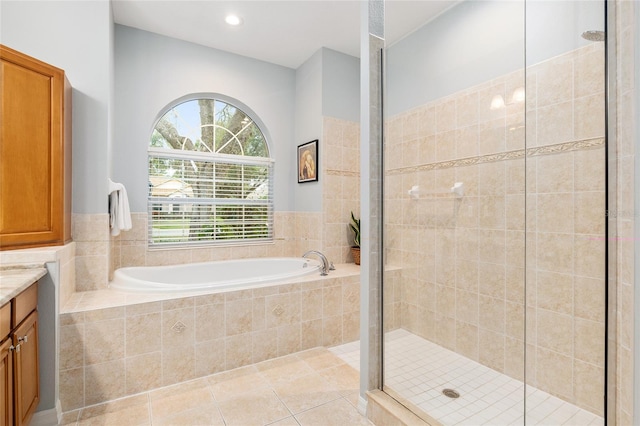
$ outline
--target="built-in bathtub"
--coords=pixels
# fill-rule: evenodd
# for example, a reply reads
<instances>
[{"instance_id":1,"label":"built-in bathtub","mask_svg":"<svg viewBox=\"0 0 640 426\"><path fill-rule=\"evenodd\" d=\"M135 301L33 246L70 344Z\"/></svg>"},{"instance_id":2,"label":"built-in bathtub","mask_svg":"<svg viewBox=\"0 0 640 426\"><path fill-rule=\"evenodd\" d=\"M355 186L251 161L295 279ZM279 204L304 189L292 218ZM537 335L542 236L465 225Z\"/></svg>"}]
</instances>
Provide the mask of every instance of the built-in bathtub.
<instances>
[{"instance_id":1,"label":"built-in bathtub","mask_svg":"<svg viewBox=\"0 0 640 426\"><path fill-rule=\"evenodd\" d=\"M277 282L287 282L311 274L319 274L320 264L317 260L303 258L256 258L187 264L170 266L152 266L119 268L114 273L114 278L110 284L110 288L123 291L142 292L175 292L208 291L262 287Z\"/></svg>"},{"instance_id":2,"label":"built-in bathtub","mask_svg":"<svg viewBox=\"0 0 640 426\"><path fill-rule=\"evenodd\" d=\"M320 346L328 347L358 340L360 325L360 267L353 264L339 264L326 276L320 276L316 259L293 259L308 265L298 264L294 269L298 277L281 272L255 274L261 262L274 268L278 259L268 258L220 262L236 272L249 271L261 278L251 283L247 282L234 286L179 291L174 289L126 291L114 288L74 293L59 316L61 346L59 356L60 399L63 412L182 382ZM205 264L189 264L163 267L119 268L139 281L155 281L146 274L153 272L166 281L169 275L188 276ZM389 288L396 288L400 275L399 268L385 277ZM271 275L272 282L267 282L264 274ZM218 275L208 269L205 275ZM147 277L131 274L132 270ZM228 277L227 282L236 280Z\"/></svg>"}]
</instances>

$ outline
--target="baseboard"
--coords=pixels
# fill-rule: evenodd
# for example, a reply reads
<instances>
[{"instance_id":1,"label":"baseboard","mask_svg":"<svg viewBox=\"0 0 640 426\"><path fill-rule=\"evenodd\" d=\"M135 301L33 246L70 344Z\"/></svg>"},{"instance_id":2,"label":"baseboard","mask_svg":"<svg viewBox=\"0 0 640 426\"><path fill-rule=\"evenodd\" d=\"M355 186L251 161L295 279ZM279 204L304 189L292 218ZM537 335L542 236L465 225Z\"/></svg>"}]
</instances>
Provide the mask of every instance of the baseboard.
<instances>
[{"instance_id":1,"label":"baseboard","mask_svg":"<svg viewBox=\"0 0 640 426\"><path fill-rule=\"evenodd\" d=\"M61 406L59 401L56 402L56 407L48 410L44 410L34 413L29 426L54 426L58 425L61 418L62 413Z\"/></svg>"},{"instance_id":2,"label":"baseboard","mask_svg":"<svg viewBox=\"0 0 640 426\"><path fill-rule=\"evenodd\" d=\"M359 395L357 409L361 415L366 416L367 410L367 399L365 398L361 395Z\"/></svg>"}]
</instances>

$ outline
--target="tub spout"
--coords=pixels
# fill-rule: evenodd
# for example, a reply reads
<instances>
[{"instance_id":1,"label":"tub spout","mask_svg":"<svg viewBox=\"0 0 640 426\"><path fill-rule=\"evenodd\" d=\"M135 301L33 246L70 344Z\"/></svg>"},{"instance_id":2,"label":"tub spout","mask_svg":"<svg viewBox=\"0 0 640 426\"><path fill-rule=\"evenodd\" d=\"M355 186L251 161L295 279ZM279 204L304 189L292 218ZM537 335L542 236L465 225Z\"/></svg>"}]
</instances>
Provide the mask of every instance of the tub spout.
<instances>
[{"instance_id":1,"label":"tub spout","mask_svg":"<svg viewBox=\"0 0 640 426\"><path fill-rule=\"evenodd\" d=\"M321 253L321 252L314 250L309 250L302 255L303 258L305 258L312 254L316 255L320 258L322 262L322 266L320 274L324 276L328 275L328 271L331 269L335 269L336 268L332 268L332 263L331 263L327 260L326 256Z\"/></svg>"}]
</instances>

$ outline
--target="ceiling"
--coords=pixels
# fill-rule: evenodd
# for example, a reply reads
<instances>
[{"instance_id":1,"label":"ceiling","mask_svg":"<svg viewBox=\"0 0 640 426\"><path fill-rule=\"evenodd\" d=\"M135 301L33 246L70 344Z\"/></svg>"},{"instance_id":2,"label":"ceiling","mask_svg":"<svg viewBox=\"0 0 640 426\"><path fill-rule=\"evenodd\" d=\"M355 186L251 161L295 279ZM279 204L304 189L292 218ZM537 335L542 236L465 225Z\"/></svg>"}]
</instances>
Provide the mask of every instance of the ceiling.
<instances>
[{"instance_id":1,"label":"ceiling","mask_svg":"<svg viewBox=\"0 0 640 426\"><path fill-rule=\"evenodd\" d=\"M301 65L321 47L326 47L359 58L360 48L360 16L361 0L299 0L277 1L267 0L235 1L213 0L112 0L114 19L116 23L230 52L295 69ZM459 1L415 0L386 0L385 5L385 29L387 45L393 44ZM228 26L223 19L232 12L243 18L243 24L236 27Z\"/></svg>"}]
</instances>

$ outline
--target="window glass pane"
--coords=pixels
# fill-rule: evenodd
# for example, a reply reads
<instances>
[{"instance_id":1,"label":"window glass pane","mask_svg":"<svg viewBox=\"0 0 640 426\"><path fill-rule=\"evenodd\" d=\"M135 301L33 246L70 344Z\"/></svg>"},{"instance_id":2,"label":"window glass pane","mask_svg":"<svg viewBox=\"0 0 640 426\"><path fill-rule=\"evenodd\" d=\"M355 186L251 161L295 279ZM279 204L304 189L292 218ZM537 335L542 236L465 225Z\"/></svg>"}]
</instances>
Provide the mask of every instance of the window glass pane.
<instances>
[{"instance_id":1,"label":"window glass pane","mask_svg":"<svg viewBox=\"0 0 640 426\"><path fill-rule=\"evenodd\" d=\"M245 113L234 106L218 100L208 99L186 101L171 109L158 121L151 135L150 148L161 149L149 154L149 240L152 245L188 244L208 242L254 240L259 239L268 240L272 238L273 207L271 186L273 169L270 163L237 161L227 155L268 158L268 148L261 130ZM199 152L196 159L178 154L168 154L174 150Z\"/></svg>"}]
</instances>

